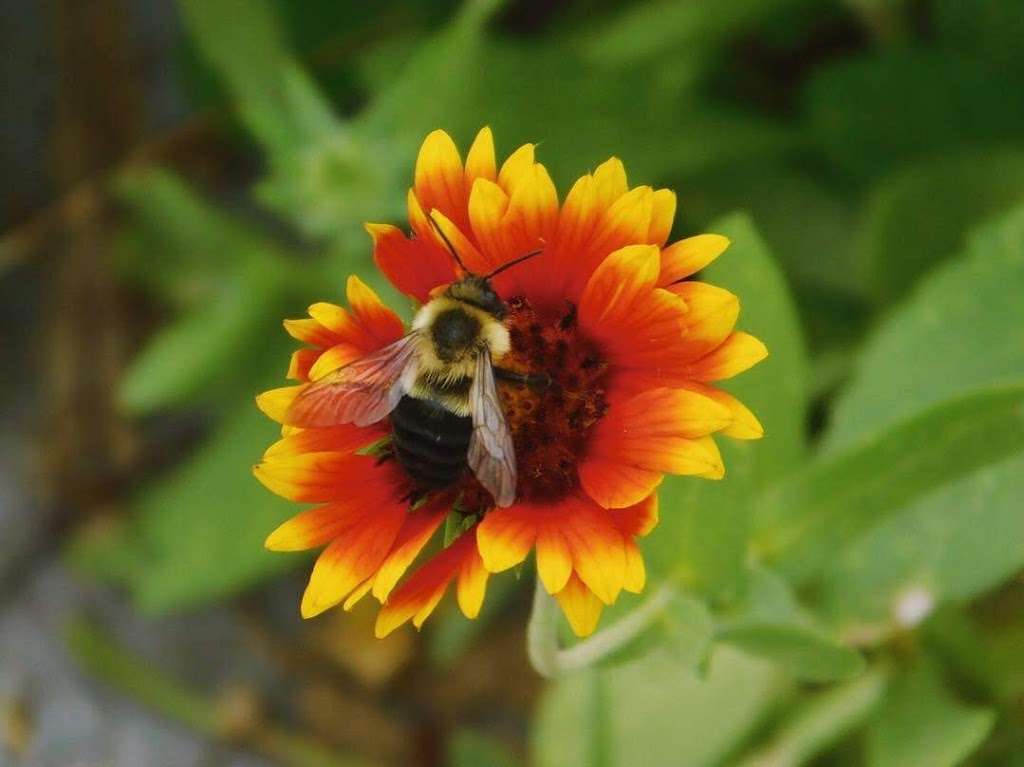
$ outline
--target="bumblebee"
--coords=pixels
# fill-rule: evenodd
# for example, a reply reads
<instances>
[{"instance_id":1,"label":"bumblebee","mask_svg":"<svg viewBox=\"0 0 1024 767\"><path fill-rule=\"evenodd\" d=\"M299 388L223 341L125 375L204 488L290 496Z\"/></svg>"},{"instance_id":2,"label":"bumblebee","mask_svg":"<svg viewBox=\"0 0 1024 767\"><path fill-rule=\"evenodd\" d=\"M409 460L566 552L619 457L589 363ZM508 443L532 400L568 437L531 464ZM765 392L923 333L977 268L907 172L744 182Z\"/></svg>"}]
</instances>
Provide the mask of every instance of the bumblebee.
<instances>
[{"instance_id":1,"label":"bumblebee","mask_svg":"<svg viewBox=\"0 0 1024 767\"><path fill-rule=\"evenodd\" d=\"M393 432L391 442L393 455L421 491L445 488L457 482L467 465L498 506L511 506L516 494L516 462L511 434L497 392L496 377L520 384L543 386L544 376L522 375L495 366L510 349L509 331L503 323L508 309L489 282L495 275L542 252L536 251L510 261L483 277L466 270L452 245L437 226L437 231L465 275L420 308L407 335L390 345L339 368L308 385L293 402L285 417L286 424L307 428L351 424L366 426L390 416Z\"/></svg>"}]
</instances>

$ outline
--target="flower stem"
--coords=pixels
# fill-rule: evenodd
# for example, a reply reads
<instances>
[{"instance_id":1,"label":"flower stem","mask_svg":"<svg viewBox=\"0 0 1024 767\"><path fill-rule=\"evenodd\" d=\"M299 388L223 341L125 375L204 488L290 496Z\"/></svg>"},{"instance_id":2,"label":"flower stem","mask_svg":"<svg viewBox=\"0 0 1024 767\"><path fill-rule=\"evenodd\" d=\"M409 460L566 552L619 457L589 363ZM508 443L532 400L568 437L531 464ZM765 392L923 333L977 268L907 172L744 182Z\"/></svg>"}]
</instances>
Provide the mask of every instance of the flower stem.
<instances>
[{"instance_id":1,"label":"flower stem","mask_svg":"<svg viewBox=\"0 0 1024 767\"><path fill-rule=\"evenodd\" d=\"M529 659L535 670L543 676L550 679L591 666L624 647L649 627L671 600L672 592L669 587L663 586L657 590L641 605L615 623L568 649L560 649L558 641L558 611L555 600L546 592L539 578L536 583L530 620L527 630L527 646Z\"/></svg>"}]
</instances>

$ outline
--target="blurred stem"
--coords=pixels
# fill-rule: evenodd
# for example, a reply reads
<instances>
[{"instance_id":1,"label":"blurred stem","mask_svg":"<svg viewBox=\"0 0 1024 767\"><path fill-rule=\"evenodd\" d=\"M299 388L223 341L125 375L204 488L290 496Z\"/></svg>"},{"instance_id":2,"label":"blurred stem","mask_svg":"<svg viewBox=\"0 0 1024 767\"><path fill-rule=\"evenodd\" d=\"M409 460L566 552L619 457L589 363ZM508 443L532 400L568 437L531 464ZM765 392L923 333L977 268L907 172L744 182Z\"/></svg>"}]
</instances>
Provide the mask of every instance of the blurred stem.
<instances>
[{"instance_id":1,"label":"blurred stem","mask_svg":"<svg viewBox=\"0 0 1024 767\"><path fill-rule=\"evenodd\" d=\"M787 721L782 724L777 734L766 745L750 754L737 764L741 767L794 767L805 764L867 718L882 698L888 682L889 672L887 666L879 664L856 679L814 696Z\"/></svg>"},{"instance_id":2,"label":"blurred stem","mask_svg":"<svg viewBox=\"0 0 1024 767\"><path fill-rule=\"evenodd\" d=\"M645 602L615 623L568 649L561 649L558 640L559 609L553 597L548 594L539 578L536 582L532 610L527 632L528 657L535 670L544 677L552 679L568 673L589 667L626 646L649 627L671 600L672 593L669 587L663 586L654 592Z\"/></svg>"},{"instance_id":3,"label":"blurred stem","mask_svg":"<svg viewBox=\"0 0 1024 767\"><path fill-rule=\"evenodd\" d=\"M90 673L162 714L212 738L231 741L265 755L274 761L294 767L374 767L365 760L335 754L293 732L257 721L243 731L234 732L229 712L222 706L155 671L150 665L128 653L92 622L82 619L71 622L66 633L66 641L71 652L80 665Z\"/></svg>"}]
</instances>

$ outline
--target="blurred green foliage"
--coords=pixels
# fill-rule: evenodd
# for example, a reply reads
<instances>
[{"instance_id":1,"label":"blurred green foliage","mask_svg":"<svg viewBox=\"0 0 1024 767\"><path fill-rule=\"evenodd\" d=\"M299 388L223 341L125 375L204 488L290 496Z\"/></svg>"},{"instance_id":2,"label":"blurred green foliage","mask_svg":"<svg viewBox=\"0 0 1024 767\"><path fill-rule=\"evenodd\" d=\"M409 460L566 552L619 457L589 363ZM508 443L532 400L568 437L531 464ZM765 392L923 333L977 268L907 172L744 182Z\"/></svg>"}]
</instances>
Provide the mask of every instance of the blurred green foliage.
<instances>
[{"instance_id":1,"label":"blurred green foliage","mask_svg":"<svg viewBox=\"0 0 1024 767\"><path fill-rule=\"evenodd\" d=\"M644 543L651 584L674 592L649 634L601 666L550 685L538 711L530 742L538 766L798 765L829 754L827 763L895 767L1010 763L1024 736L1019 710L1024 620L987 613L993 595L1024 568L1024 51L1024 5L1017 0L890 2L745 0L723 4L655 0L504 7L496 0L452 4L180 0L186 31L181 68L199 104L225 105L265 162L248 208L232 212L163 169L118 178L115 189L133 216L122 237L124 273L161 301L171 317L152 337L125 378L120 399L137 416L186 406L218 413L215 430L185 463L139 490L131 521L109 537L77 541L74 555L95 572L123 583L152 611L188 607L224 597L295 563L263 553L260 540L290 510L250 480L247 468L275 431L253 408L251 395L282 380L289 346L276 322L315 300L339 300L345 275L355 272L407 309L372 269L363 220L401 221L417 143L432 128L444 127L463 143L483 124L494 127L501 153L533 140L561 187L612 154L622 157L634 181L671 186L680 192L679 235L706 228L728 234L734 245L704 276L738 293L744 305L740 324L766 340L773 356L732 387L765 422L764 441L722 445L729 473L724 483L672 478L663 485L661 524ZM489 608L478 624L445 617L433 628L437 663L451 662L497 610ZM465 732L452 742L451 764L515 763L502 746ZM641 600L625 599L604 618L609 623ZM281 221L297 235L282 241Z\"/></svg>"}]
</instances>

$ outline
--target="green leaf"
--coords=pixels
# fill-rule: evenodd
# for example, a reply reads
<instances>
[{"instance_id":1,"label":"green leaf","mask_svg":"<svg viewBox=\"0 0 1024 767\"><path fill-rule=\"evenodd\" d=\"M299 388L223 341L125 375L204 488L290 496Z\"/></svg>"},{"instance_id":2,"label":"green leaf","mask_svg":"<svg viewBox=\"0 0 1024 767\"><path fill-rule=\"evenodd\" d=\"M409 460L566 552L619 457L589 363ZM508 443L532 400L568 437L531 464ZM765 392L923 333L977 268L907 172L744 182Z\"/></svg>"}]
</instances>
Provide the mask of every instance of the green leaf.
<instances>
[{"instance_id":1,"label":"green leaf","mask_svg":"<svg viewBox=\"0 0 1024 767\"><path fill-rule=\"evenodd\" d=\"M297 65L282 34L283 27L267 0L179 0L182 18L202 53L224 81L236 102L238 110L248 129L273 153L287 153L307 143L323 140L339 128L329 105L306 73Z\"/></svg>"},{"instance_id":2,"label":"green leaf","mask_svg":"<svg viewBox=\"0 0 1024 767\"><path fill-rule=\"evenodd\" d=\"M1024 58L1021 54L1020 42L1024 37L1024 6L1016 0L974 0L967 4L960 0L932 0L931 15L936 37L943 45L984 61L991 67L1019 76L1024 72Z\"/></svg>"},{"instance_id":3,"label":"green leaf","mask_svg":"<svg viewBox=\"0 0 1024 767\"><path fill-rule=\"evenodd\" d=\"M954 699L946 689L936 667L926 661L919 661L915 666L893 681L888 695L868 730L866 764L870 767L954 767L960 764L984 741L994 724L995 714L990 710L966 705Z\"/></svg>"},{"instance_id":4,"label":"green leaf","mask_svg":"<svg viewBox=\"0 0 1024 767\"><path fill-rule=\"evenodd\" d=\"M180 306L193 305L213 295L225 277L254 253L266 254L273 249L265 237L214 207L197 193L177 175L160 169L122 172L115 179L114 189L119 201L129 209L131 233L136 238L121 260L125 272L133 279L149 288L162 298Z\"/></svg>"},{"instance_id":5,"label":"green leaf","mask_svg":"<svg viewBox=\"0 0 1024 767\"><path fill-rule=\"evenodd\" d=\"M823 574L820 590L822 605L845 631L884 637L893 631L910 628L943 602L963 602L990 589L1024 569L1024 519L1019 502L1024 496L1024 453L1011 458L985 467L927 496L868 531L845 549Z\"/></svg>"},{"instance_id":6,"label":"green leaf","mask_svg":"<svg viewBox=\"0 0 1024 767\"><path fill-rule=\"evenodd\" d=\"M908 302L881 324L866 344L852 382L837 403L822 445L831 453L953 395L985 385L1024 379L1024 303L1020 299L1020 287L1024 282L1024 206L982 228L972 236L964 258L946 264L924 281Z\"/></svg>"},{"instance_id":7,"label":"green leaf","mask_svg":"<svg viewBox=\"0 0 1024 767\"><path fill-rule=\"evenodd\" d=\"M247 397L240 410L234 413L209 441L172 476L156 480L141 489L132 504L134 515L128 528L111 530L109 535L78 540L71 554L80 563L127 585L143 609L158 612L198 605L228 596L268 576L294 566L300 559L264 550L263 541L275 527L296 512L294 505L271 494L254 479L249 468L263 449L279 436L279 427L268 420Z\"/></svg>"},{"instance_id":8,"label":"green leaf","mask_svg":"<svg viewBox=\"0 0 1024 767\"><path fill-rule=\"evenodd\" d=\"M800 582L818 573L845 544L880 520L938 488L1024 448L1024 384L986 389L943 403L877 434L838 454L819 460L766 494L759 504L762 510L755 548L768 562L773 562L790 578Z\"/></svg>"},{"instance_id":9,"label":"green leaf","mask_svg":"<svg viewBox=\"0 0 1024 767\"><path fill-rule=\"evenodd\" d=\"M684 583L712 595L726 596L736 589L745 569L753 493L789 472L801 461L805 448L804 430L806 387L806 362L798 320L783 278L747 217L734 214L715 223L710 229L730 237L733 245L701 277L739 295L743 308L738 325L763 339L770 351L769 359L725 385L756 413L765 426L765 438L755 441L720 440L727 473L720 483L692 478L667 478L659 492L662 511L659 527L643 542L651 570L657 575L681 577Z\"/></svg>"},{"instance_id":10,"label":"green leaf","mask_svg":"<svg viewBox=\"0 0 1024 767\"><path fill-rule=\"evenodd\" d=\"M589 670L556 682L547 689L541 701L531 733L533 762L539 767L593 767L610 765L616 767L662 767L718 765L749 735L788 686L783 677L769 664L723 646L713 652L706 675L657 655L632 663L601 670Z\"/></svg>"},{"instance_id":11,"label":"green leaf","mask_svg":"<svg viewBox=\"0 0 1024 767\"><path fill-rule=\"evenodd\" d=\"M586 31L581 40L581 47L593 63L611 67L619 67L640 60L671 55L678 58L681 53L689 57L703 58L732 38L750 29L760 21L794 7L817 5L814 0L737 0L714 8L700 3L681 3L674 0L649 0L638 4L632 4Z\"/></svg>"},{"instance_id":12,"label":"green leaf","mask_svg":"<svg viewBox=\"0 0 1024 767\"><path fill-rule=\"evenodd\" d=\"M263 339L278 335L278 316L283 305L280 281L275 279L274 272L257 266L247 268L222 287L218 295L155 333L143 349L132 361L121 382L118 401L132 414L145 414L159 409L182 405L197 399L209 400L227 389L234 392L233 382L248 379L253 362L261 356Z\"/></svg>"},{"instance_id":13,"label":"green leaf","mask_svg":"<svg viewBox=\"0 0 1024 767\"><path fill-rule=\"evenodd\" d=\"M1024 124L1024 92L1010 79L997 75L971 59L929 49L889 48L841 59L818 70L809 82L803 97L813 139L830 164L856 179L864 179L911 159L940 155L952 148L970 144L981 144L1017 139Z\"/></svg>"},{"instance_id":14,"label":"green leaf","mask_svg":"<svg viewBox=\"0 0 1024 767\"><path fill-rule=\"evenodd\" d=\"M855 651L843 646L823 632L792 624L767 622L744 622L722 628L716 634L717 640L734 646L752 655L768 660L784 669L798 680L808 682L827 682L842 681L859 675L865 668L864 659Z\"/></svg>"},{"instance_id":15,"label":"green leaf","mask_svg":"<svg viewBox=\"0 0 1024 767\"><path fill-rule=\"evenodd\" d=\"M653 653L659 653L684 667L697 668L705 667L710 655L714 633L714 622L706 603L691 595L672 590L669 600L660 610L644 631L622 648L601 660L601 666L616 665L635 660ZM607 628L645 603L634 600L621 599L602 617L602 626Z\"/></svg>"},{"instance_id":16,"label":"green leaf","mask_svg":"<svg viewBox=\"0 0 1024 767\"><path fill-rule=\"evenodd\" d=\"M456 731L449 741L447 763L448 767L516 767L520 762L507 746L493 738L468 729L461 729Z\"/></svg>"},{"instance_id":17,"label":"green leaf","mask_svg":"<svg viewBox=\"0 0 1024 767\"><path fill-rule=\"evenodd\" d=\"M781 721L777 722L770 738L736 763L740 767L794 767L814 763L814 758L839 741L871 715L882 699L888 682L888 672L883 667L877 667L853 680L808 697Z\"/></svg>"},{"instance_id":18,"label":"green leaf","mask_svg":"<svg viewBox=\"0 0 1024 767\"><path fill-rule=\"evenodd\" d=\"M905 295L921 274L962 249L968 230L995 214L1005 211L1024 199L1024 150L970 151L919 162L884 179L876 188L869 199L860 243L860 262L863 266L865 284L879 305L886 305Z\"/></svg>"},{"instance_id":19,"label":"green leaf","mask_svg":"<svg viewBox=\"0 0 1024 767\"><path fill-rule=\"evenodd\" d=\"M732 645L752 655L771 661L800 681L815 682L842 681L861 674L865 666L863 658L855 651L844 646L826 632L809 612L798 603L787 583L777 575L767 570L755 569L748 574L743 600L724 616L714 632L715 640Z\"/></svg>"}]
</instances>

